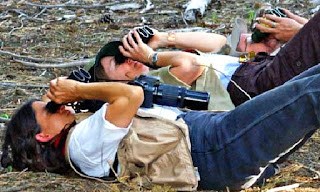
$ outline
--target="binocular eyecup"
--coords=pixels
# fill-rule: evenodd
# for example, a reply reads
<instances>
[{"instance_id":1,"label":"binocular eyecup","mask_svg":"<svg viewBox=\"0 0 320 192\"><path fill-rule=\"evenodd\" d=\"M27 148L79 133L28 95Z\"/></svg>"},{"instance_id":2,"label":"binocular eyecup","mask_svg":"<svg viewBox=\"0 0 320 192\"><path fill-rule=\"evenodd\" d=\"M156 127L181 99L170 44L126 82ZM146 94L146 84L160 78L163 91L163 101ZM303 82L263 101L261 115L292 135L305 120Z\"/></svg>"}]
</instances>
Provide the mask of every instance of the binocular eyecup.
<instances>
[{"instance_id":1,"label":"binocular eyecup","mask_svg":"<svg viewBox=\"0 0 320 192\"><path fill-rule=\"evenodd\" d=\"M149 41L154 35L153 31L152 30L152 29L147 26L142 26L144 27L140 27L136 29L136 30L143 42L147 44ZM135 42L137 43L137 42L132 32L131 34Z\"/></svg>"}]
</instances>

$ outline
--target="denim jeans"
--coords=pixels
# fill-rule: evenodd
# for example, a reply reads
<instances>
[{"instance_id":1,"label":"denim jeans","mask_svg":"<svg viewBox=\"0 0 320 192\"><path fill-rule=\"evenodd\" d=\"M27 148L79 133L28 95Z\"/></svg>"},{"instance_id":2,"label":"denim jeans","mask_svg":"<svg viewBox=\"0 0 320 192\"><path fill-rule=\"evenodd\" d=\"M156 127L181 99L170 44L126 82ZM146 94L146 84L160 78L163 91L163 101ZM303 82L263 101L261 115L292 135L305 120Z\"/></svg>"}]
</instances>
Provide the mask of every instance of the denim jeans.
<instances>
[{"instance_id":1,"label":"denim jeans","mask_svg":"<svg viewBox=\"0 0 320 192\"><path fill-rule=\"evenodd\" d=\"M302 72L319 63L320 63L320 12L318 12L287 44L283 47L275 57L268 57L263 61L252 64L242 64L233 75L232 79L248 93L253 97L281 85ZM233 102L237 106L249 99L248 97L239 90L233 83L230 82L227 89Z\"/></svg>"},{"instance_id":2,"label":"denim jeans","mask_svg":"<svg viewBox=\"0 0 320 192\"><path fill-rule=\"evenodd\" d=\"M231 189L237 189L249 187L259 179L270 176L266 173L273 165L282 161L290 154L304 143L320 125L320 104L319 100L320 96L320 65L316 65L283 85L262 94L228 112L218 113L198 111L189 111L182 115L182 117L189 127L191 144L191 152L195 167L198 167L201 179L199 183L200 188L205 189L224 189L228 186Z\"/></svg>"}]
</instances>

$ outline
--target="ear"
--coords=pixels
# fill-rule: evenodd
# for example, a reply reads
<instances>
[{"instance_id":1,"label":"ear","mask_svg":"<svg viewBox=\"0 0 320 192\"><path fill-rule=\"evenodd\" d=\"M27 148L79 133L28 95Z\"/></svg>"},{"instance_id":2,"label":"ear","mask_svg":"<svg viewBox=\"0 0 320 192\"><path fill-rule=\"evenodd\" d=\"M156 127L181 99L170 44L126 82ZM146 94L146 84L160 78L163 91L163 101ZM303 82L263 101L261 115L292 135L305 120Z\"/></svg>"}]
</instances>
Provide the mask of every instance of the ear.
<instances>
[{"instance_id":1,"label":"ear","mask_svg":"<svg viewBox=\"0 0 320 192\"><path fill-rule=\"evenodd\" d=\"M42 133L38 133L35 137L37 141L42 142L47 142L51 140L54 136L47 134L45 134L41 132Z\"/></svg>"}]
</instances>

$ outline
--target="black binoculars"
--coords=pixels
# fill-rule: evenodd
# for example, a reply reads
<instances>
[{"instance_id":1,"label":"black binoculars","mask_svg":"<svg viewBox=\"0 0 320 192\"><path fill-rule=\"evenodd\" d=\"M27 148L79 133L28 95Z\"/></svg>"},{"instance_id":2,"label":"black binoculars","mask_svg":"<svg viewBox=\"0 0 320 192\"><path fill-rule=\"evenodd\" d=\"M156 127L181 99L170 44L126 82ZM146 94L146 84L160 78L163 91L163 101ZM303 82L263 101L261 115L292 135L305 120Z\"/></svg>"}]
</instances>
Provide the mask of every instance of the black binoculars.
<instances>
[{"instance_id":1,"label":"black binoculars","mask_svg":"<svg viewBox=\"0 0 320 192\"><path fill-rule=\"evenodd\" d=\"M261 11L258 15L258 17L263 17L266 15L264 14L269 14L274 15L280 17L287 17L287 16L283 9L276 7L278 8L270 9L266 9ZM268 33L264 33L259 30L255 28L254 28L252 33L251 38L253 42L258 43L260 42L264 39L270 34Z\"/></svg>"},{"instance_id":2,"label":"black binoculars","mask_svg":"<svg viewBox=\"0 0 320 192\"><path fill-rule=\"evenodd\" d=\"M148 43L150 39L154 36L154 34L152 30L152 29L147 26L142 26L144 27L140 27L135 30L138 32L138 33L140 37L144 43ZM137 42L132 32L131 34L135 42L137 43Z\"/></svg>"},{"instance_id":3,"label":"black binoculars","mask_svg":"<svg viewBox=\"0 0 320 192\"><path fill-rule=\"evenodd\" d=\"M149 41L154 35L153 31L152 30L152 29L147 26L142 26L144 27L140 27L135 30L138 32L138 33L143 42L147 44ZM128 58L126 57L120 52L119 53L115 58L116 62L116 63L120 64L124 62ZM131 35L135 42L137 43L137 42L132 32L131 31ZM129 41L128 43L130 44Z\"/></svg>"},{"instance_id":4,"label":"black binoculars","mask_svg":"<svg viewBox=\"0 0 320 192\"><path fill-rule=\"evenodd\" d=\"M70 79L85 83L88 83L91 78L91 75L85 70L81 68L77 70L73 70L68 77L68 79ZM54 113L59 109L62 104L58 104L53 101L49 101L51 102L48 102L45 108L50 113ZM73 103L70 105L74 107L72 108L76 108L73 106L77 104L78 103ZM76 112L78 112L77 110Z\"/></svg>"}]
</instances>

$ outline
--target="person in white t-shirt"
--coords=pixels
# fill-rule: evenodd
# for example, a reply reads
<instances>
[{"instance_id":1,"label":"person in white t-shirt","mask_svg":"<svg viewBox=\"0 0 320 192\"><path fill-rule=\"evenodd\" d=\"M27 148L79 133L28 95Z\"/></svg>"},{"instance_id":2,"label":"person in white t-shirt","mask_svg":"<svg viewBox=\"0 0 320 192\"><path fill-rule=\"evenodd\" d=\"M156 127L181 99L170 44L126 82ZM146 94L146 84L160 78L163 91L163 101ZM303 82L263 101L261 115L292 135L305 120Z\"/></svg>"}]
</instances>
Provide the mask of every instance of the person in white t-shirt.
<instances>
[{"instance_id":1,"label":"person in white t-shirt","mask_svg":"<svg viewBox=\"0 0 320 192\"><path fill-rule=\"evenodd\" d=\"M191 155L194 166L198 168L200 176L199 186L203 189L239 189L249 187L261 179L267 178L276 173L274 165L280 163L299 147L319 128L320 122L320 85L320 66L316 65L283 85L256 97L231 111L219 113L204 111L192 111L182 112L177 109L173 110L169 108L157 106L149 112L169 117L173 119L182 118L188 127L191 145ZM113 161L119 144L130 128L133 119L144 99L142 87L112 82L84 83L64 78L59 78L51 81L47 96L57 103L65 103L88 99L96 99L108 102L92 116L79 123L71 133L69 148L71 160L84 173L90 176L99 177L109 176L110 170L108 162ZM65 136L70 127L74 126L75 114L63 105L54 113L49 113L44 102L32 100L21 107L12 118L7 128L1 161L2 166L6 167L10 165L19 170L25 169L37 171L67 172L68 165L64 159L65 141Z\"/></svg>"}]
</instances>

